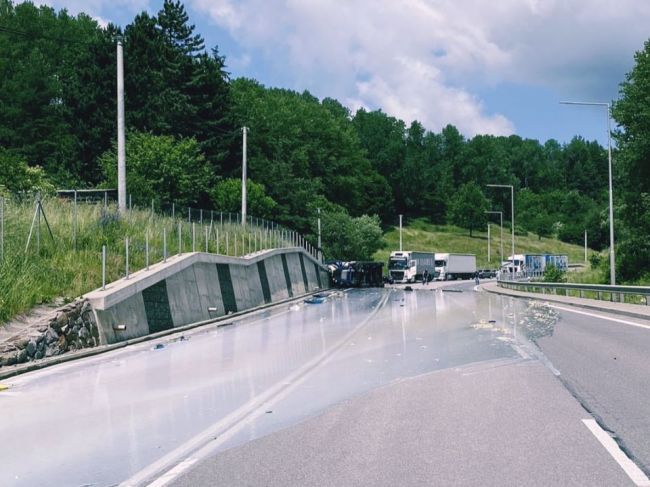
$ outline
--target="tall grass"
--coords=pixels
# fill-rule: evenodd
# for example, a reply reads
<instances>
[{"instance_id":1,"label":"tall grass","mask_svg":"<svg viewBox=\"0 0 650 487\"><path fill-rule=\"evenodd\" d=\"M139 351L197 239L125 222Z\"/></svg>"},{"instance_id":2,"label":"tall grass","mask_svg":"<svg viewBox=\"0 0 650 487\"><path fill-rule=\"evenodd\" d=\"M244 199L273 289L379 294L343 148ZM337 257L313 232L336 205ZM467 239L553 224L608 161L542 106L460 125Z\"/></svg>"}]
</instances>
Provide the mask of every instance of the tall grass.
<instances>
[{"instance_id":1,"label":"tall grass","mask_svg":"<svg viewBox=\"0 0 650 487\"><path fill-rule=\"evenodd\" d=\"M125 277L126 272L125 241L129 238L129 274L145 267L147 238L150 264L163 260L163 233L166 233L167 255L172 257L180 251L187 252L194 250L230 255L242 255L264 248L272 248L292 245L286 229L270 231L267 222L244 226L236 223L234 217L229 224L227 218L222 222L220 213L211 214L205 211L203 223L153 213L150 209L133 209L125 214L119 214L114 205L84 203L75 205L71 200L50 198L43 201L43 208L54 238L50 238L44 217L40 219L40 236L36 224L29 247L25 250L35 208L33 199L23 200L12 198L4 201L4 255L0 256L0 324L36 305L49 302L60 297L72 299L102 286L102 245L107 247L106 283Z\"/></svg>"}]
</instances>

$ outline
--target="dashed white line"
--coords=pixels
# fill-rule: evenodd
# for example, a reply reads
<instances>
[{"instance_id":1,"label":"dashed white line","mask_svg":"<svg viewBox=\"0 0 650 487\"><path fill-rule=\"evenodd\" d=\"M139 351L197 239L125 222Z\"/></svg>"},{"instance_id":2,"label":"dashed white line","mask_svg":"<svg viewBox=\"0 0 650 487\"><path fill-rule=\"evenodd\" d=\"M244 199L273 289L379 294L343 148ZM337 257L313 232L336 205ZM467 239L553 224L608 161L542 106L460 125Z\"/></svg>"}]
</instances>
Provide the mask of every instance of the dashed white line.
<instances>
[{"instance_id":1,"label":"dashed white line","mask_svg":"<svg viewBox=\"0 0 650 487\"><path fill-rule=\"evenodd\" d=\"M648 329L650 329L650 325L647 325L630 321L617 318L610 317L599 314L587 312L565 307L559 306L552 304L548 304L549 307L565 311L597 318L615 322L627 325L632 326Z\"/></svg>"},{"instance_id":2,"label":"dashed white line","mask_svg":"<svg viewBox=\"0 0 650 487\"><path fill-rule=\"evenodd\" d=\"M640 487L650 487L650 481L643 471L622 451L618 445L608 433L602 429L594 419L583 419L582 421L619 465L636 485Z\"/></svg>"}]
</instances>

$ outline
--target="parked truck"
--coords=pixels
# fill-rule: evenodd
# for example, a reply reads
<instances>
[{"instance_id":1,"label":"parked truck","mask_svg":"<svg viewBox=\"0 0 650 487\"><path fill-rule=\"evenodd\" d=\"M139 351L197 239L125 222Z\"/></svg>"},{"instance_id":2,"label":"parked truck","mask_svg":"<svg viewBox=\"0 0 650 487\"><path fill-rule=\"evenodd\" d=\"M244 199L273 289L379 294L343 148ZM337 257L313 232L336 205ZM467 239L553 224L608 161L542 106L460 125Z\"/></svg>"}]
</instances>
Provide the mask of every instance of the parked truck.
<instances>
[{"instance_id":1,"label":"parked truck","mask_svg":"<svg viewBox=\"0 0 650 487\"><path fill-rule=\"evenodd\" d=\"M422 280L425 269L431 277L435 269L435 253L430 252L412 251L393 251L390 255L388 264L389 280L396 283L411 283L417 280Z\"/></svg>"},{"instance_id":2,"label":"parked truck","mask_svg":"<svg viewBox=\"0 0 650 487\"><path fill-rule=\"evenodd\" d=\"M435 255L435 263L434 278L441 281L459 279L470 279L474 277L477 271L476 264L476 256L473 254L438 253L437 253Z\"/></svg>"},{"instance_id":3,"label":"parked truck","mask_svg":"<svg viewBox=\"0 0 650 487\"><path fill-rule=\"evenodd\" d=\"M553 265L565 272L568 268L568 256L557 254L516 254L509 256L507 261L503 262L501 268L501 273L519 273L542 274L548 265Z\"/></svg>"}]
</instances>

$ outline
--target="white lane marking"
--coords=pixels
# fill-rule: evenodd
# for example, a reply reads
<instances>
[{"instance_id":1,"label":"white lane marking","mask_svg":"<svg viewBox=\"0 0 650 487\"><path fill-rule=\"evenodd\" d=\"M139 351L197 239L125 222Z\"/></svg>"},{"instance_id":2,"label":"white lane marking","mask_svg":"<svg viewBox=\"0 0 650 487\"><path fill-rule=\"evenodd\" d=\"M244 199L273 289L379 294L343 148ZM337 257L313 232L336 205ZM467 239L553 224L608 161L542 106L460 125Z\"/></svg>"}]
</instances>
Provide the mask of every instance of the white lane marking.
<instances>
[{"instance_id":1,"label":"white lane marking","mask_svg":"<svg viewBox=\"0 0 650 487\"><path fill-rule=\"evenodd\" d=\"M203 451L219 444L230 436L238 425L244 425L249 417L288 388L297 386L305 376L314 370L328 359L348 342L350 338L365 326L383 307L391 294L386 293L371 313L359 324L331 347L305 364L299 369L291 373L239 408L207 428L203 431L141 470L120 484L120 486L129 486L140 485L180 459L199 449Z\"/></svg>"},{"instance_id":2,"label":"white lane marking","mask_svg":"<svg viewBox=\"0 0 650 487\"><path fill-rule=\"evenodd\" d=\"M177 477L186 470L198 460L194 458L188 458L180 463L153 482L147 487L162 487L166 485Z\"/></svg>"},{"instance_id":3,"label":"white lane marking","mask_svg":"<svg viewBox=\"0 0 650 487\"><path fill-rule=\"evenodd\" d=\"M648 329L650 329L650 325L646 325L634 322L606 316L598 314L587 312L555 305L548 304L549 307L561 310L584 315L615 322L628 325Z\"/></svg>"},{"instance_id":4,"label":"white lane marking","mask_svg":"<svg viewBox=\"0 0 650 487\"><path fill-rule=\"evenodd\" d=\"M628 457L624 453L610 435L600 427L594 419L583 419L582 421L619 465L636 485L642 487L650 487L650 481L643 471Z\"/></svg>"}]
</instances>

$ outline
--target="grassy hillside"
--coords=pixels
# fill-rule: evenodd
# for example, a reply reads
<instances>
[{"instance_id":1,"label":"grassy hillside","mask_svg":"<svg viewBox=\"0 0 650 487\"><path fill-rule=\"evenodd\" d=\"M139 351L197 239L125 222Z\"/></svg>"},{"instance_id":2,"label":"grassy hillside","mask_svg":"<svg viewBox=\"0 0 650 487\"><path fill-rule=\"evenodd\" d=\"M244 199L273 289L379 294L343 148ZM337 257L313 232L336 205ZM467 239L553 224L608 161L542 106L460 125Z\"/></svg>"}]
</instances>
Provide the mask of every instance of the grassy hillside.
<instances>
[{"instance_id":1,"label":"grassy hillside","mask_svg":"<svg viewBox=\"0 0 650 487\"><path fill-rule=\"evenodd\" d=\"M491 225L491 262L488 263L487 252L488 248L487 231L481 232L475 231L471 238L468 231L451 225L433 225L421 219L411 221L403 230L403 249L439 252L462 253L471 253L476 255L478 268L497 268L500 260L499 225ZM515 235L515 252L520 253L551 253L568 255L570 264L584 263L584 248L549 238L539 239L537 235ZM390 251L399 250L399 228L395 226L384 235L385 247L374 254L374 259L383 262L387 262ZM504 240L503 244L504 258L511 254L511 233L504 227Z\"/></svg>"}]
</instances>

